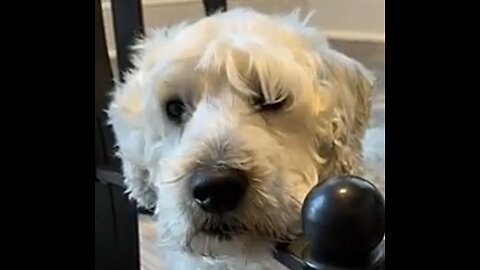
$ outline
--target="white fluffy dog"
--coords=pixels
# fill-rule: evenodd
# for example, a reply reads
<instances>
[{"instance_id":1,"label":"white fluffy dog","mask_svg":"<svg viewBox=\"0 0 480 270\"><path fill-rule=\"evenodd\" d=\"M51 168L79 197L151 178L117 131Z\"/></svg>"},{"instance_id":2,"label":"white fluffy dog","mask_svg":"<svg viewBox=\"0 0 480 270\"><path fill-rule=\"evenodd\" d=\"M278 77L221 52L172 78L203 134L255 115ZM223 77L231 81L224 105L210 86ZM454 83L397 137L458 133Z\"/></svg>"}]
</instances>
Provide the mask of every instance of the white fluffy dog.
<instances>
[{"instance_id":1,"label":"white fluffy dog","mask_svg":"<svg viewBox=\"0 0 480 270\"><path fill-rule=\"evenodd\" d=\"M318 181L334 175L362 173L362 140L367 127L370 113L373 78L360 63L330 48L322 35L299 18L298 12L283 16L269 16L247 9L237 9L202 19L197 22L151 32L135 46L137 52L133 58L135 67L116 88L108 111L117 141L129 195L143 205L156 207L158 238L161 260L167 270L214 269L284 269L272 259L273 244L293 238L300 230L300 208L306 194Z\"/></svg>"}]
</instances>

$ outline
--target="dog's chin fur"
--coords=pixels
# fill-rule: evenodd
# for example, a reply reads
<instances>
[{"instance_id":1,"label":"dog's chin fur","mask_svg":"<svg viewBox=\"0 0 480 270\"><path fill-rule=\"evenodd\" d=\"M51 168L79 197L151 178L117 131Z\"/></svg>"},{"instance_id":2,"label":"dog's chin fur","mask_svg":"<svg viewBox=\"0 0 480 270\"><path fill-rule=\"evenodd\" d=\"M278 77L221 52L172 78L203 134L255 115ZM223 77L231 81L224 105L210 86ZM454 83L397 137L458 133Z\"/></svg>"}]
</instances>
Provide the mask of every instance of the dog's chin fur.
<instances>
[{"instance_id":1,"label":"dog's chin fur","mask_svg":"<svg viewBox=\"0 0 480 270\"><path fill-rule=\"evenodd\" d=\"M130 197L145 206L156 206L159 252L166 269L282 269L272 258L271 252L275 242L286 241L298 234L301 203L310 189L319 182L333 175L362 173L362 141L370 115L370 98L373 82L371 75L361 64L330 48L321 34L299 17L297 12L283 16L267 16L248 9L236 9L203 19L198 22L152 31L136 44L133 59L135 68L125 75L125 82L117 85L108 111L118 145L118 155L122 160L125 179ZM237 209L220 217L208 214L200 209L192 198L189 178L197 169L235 168L246 173L249 183L248 190ZM167 114L166 105L172 99L185 103L185 113L174 119Z\"/></svg>"}]
</instances>

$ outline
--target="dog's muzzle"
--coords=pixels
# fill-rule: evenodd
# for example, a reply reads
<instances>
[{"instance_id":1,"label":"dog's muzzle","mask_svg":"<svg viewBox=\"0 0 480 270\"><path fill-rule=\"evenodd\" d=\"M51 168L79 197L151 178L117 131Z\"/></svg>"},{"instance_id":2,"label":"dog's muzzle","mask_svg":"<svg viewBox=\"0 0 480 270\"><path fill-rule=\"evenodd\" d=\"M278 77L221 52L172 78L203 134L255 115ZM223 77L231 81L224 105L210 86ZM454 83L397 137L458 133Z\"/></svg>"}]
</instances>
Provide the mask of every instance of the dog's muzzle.
<instances>
[{"instance_id":1,"label":"dog's muzzle","mask_svg":"<svg viewBox=\"0 0 480 270\"><path fill-rule=\"evenodd\" d=\"M196 203L205 211L214 214L222 214L236 209L244 196L248 187L248 180L246 175L243 171L235 169L203 169L195 172L191 179L192 196Z\"/></svg>"}]
</instances>

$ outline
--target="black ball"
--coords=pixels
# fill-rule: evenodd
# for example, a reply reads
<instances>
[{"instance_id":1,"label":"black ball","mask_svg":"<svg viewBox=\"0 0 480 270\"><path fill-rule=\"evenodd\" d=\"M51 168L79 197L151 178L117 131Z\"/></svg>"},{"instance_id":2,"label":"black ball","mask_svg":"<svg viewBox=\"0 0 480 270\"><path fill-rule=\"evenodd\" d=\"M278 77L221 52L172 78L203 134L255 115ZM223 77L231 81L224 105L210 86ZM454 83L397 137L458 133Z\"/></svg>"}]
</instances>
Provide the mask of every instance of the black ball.
<instances>
[{"instance_id":1,"label":"black ball","mask_svg":"<svg viewBox=\"0 0 480 270\"><path fill-rule=\"evenodd\" d=\"M342 176L329 179L313 188L307 196L302 209L303 232L310 249L310 258L314 261L336 260L345 261L366 256L377 247L383 238L385 227L385 203L382 194L370 181L354 176Z\"/></svg>"}]
</instances>

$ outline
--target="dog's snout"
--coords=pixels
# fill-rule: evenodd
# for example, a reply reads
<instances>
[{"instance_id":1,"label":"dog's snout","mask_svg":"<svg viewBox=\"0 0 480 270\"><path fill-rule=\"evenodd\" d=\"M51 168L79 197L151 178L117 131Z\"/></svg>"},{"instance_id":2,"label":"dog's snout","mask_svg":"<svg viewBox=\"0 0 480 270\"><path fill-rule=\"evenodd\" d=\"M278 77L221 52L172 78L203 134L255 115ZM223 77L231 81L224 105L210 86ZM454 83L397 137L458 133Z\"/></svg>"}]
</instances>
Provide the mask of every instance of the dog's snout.
<instances>
[{"instance_id":1,"label":"dog's snout","mask_svg":"<svg viewBox=\"0 0 480 270\"><path fill-rule=\"evenodd\" d=\"M199 171L194 174L192 178L192 195L198 205L205 211L212 213L219 214L234 210L240 203L248 187L248 182L246 174L239 170L230 169L226 170L217 170Z\"/></svg>"}]
</instances>

